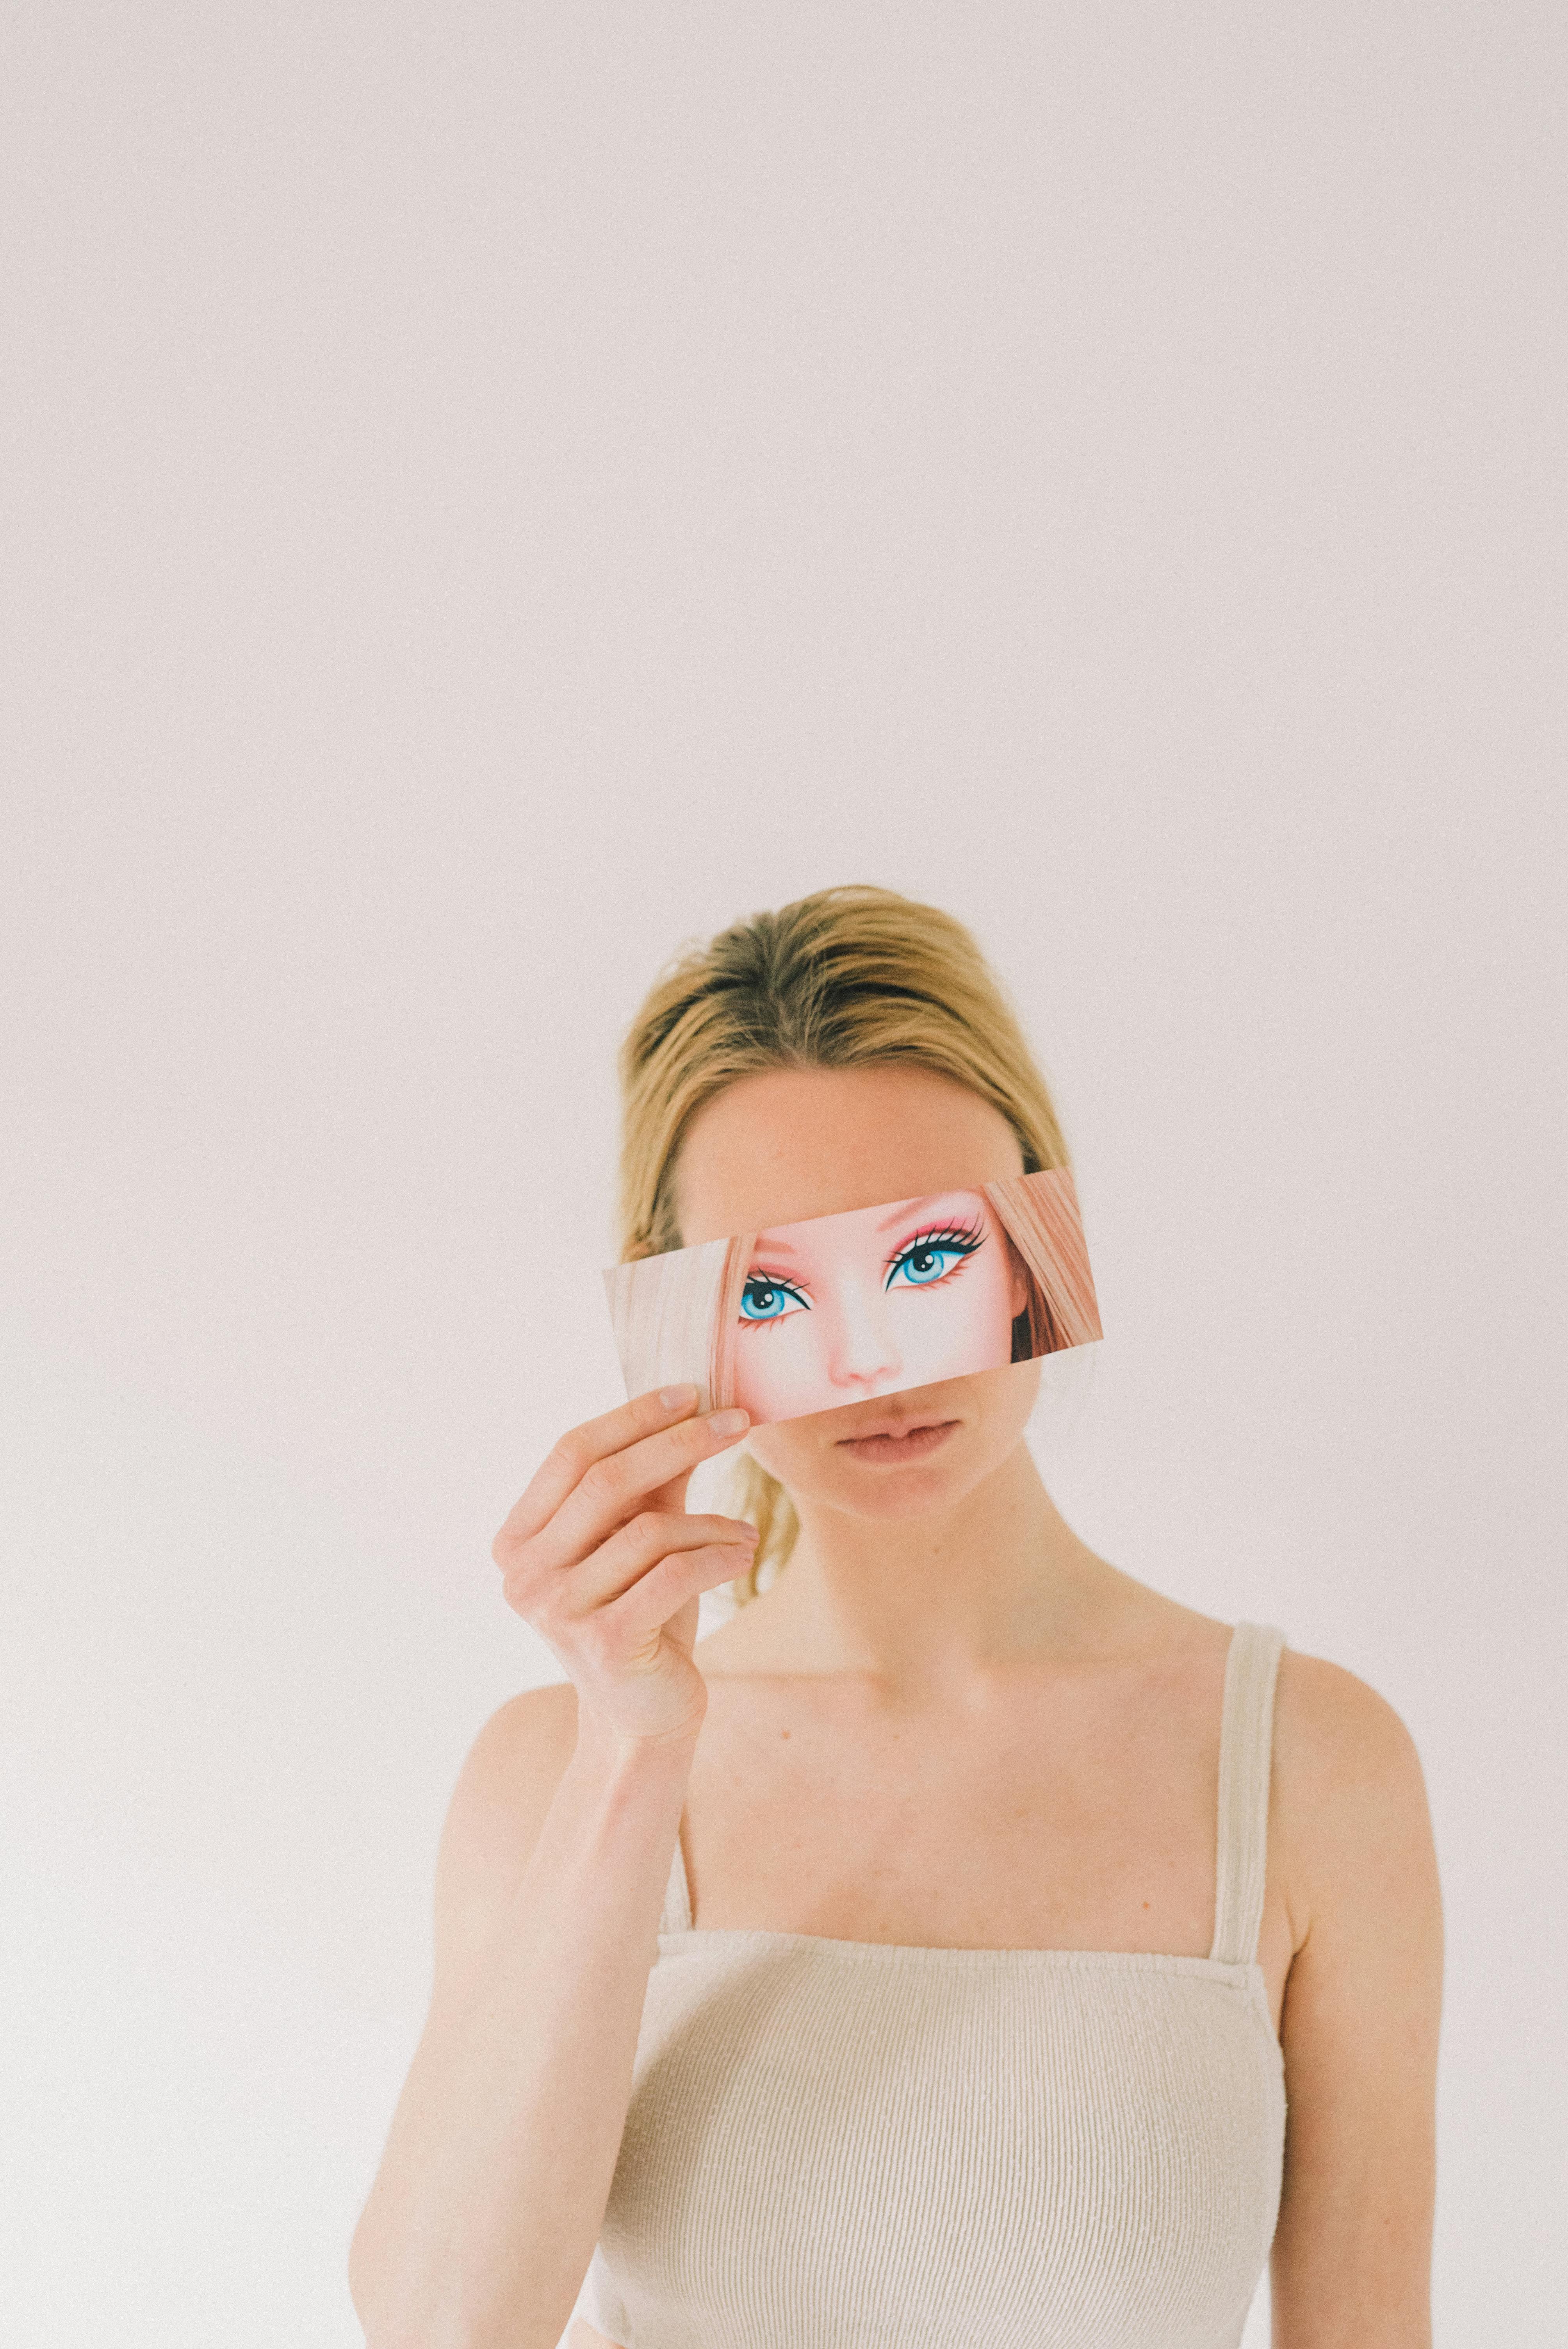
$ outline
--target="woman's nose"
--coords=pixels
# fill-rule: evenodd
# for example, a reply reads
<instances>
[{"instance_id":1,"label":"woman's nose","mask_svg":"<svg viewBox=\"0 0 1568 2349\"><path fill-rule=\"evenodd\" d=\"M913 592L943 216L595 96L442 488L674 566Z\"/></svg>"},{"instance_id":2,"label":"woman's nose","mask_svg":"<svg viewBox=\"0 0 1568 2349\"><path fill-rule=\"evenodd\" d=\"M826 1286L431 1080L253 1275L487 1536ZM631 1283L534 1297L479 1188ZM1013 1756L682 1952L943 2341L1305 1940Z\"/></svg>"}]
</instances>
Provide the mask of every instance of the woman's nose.
<instances>
[{"instance_id":1,"label":"woman's nose","mask_svg":"<svg viewBox=\"0 0 1568 2349\"><path fill-rule=\"evenodd\" d=\"M829 1375L836 1386L860 1388L879 1384L898 1373L902 1357L895 1342L884 1294L878 1284L851 1282L841 1285L836 1299L829 1357Z\"/></svg>"}]
</instances>

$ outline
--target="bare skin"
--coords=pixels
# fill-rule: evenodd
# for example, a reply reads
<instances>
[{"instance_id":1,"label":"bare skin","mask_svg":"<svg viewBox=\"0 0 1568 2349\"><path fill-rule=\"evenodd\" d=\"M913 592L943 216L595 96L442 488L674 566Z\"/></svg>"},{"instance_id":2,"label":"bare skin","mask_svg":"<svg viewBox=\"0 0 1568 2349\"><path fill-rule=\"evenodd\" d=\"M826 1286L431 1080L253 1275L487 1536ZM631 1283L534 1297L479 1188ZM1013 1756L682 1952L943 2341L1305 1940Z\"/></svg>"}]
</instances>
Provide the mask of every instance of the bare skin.
<instances>
[{"instance_id":1,"label":"bare skin","mask_svg":"<svg viewBox=\"0 0 1568 2349\"><path fill-rule=\"evenodd\" d=\"M625 2107L647 1948L614 1954L603 1871L638 1879L625 1913L653 1933L676 1832L682 1835L697 1923L911 1945L1208 1952L1212 1936L1220 1708L1230 1625L1177 1604L1093 1554L1056 1511L1022 1440L1038 1373L1022 1365L749 1431L749 1448L792 1492L802 1530L785 1575L761 1598L695 1648L695 1595L634 1649L593 1628L608 1590L635 1602L636 1576L562 1521L581 1506L575 1485L519 1504L531 1569L517 1578L516 1540L497 1537L510 1597L549 1637L572 1679L511 1701L481 1732L452 1804L438 1889L438 1956L423 2119L400 2108L385 2167L385 2238L367 2207L355 2295L363 2313L392 2305L390 2232L440 2243L484 2282L457 2298L489 2313L418 2331L366 2321L371 2349L420 2341L555 2343L597 2232ZM1441 1931L1436 1865L1418 1758L1393 1709L1352 1673L1287 1648L1278 1677L1267 1888L1259 1953L1284 2056L1289 2108L1284 2192L1271 2268L1274 2349L1428 2349ZM991 1106L928 1072L887 1066L855 1071L779 1071L742 1081L705 1108L682 1149L676 1195L685 1244L1019 1173L1018 1143ZM507 2000L548 2003L603 1946L620 2036L584 2093L552 2089L547 2049L532 2053L508 2091L576 2186L550 2207L565 2243L555 2267L533 2272L496 2220L453 2244L451 2210L428 2185L480 2108L438 2016L488 2008L492 2040L469 2025L468 2062L506 2041ZM689 1417L651 1434L614 1413L571 1439L626 1463L704 1424ZM703 1588L723 1579L717 1521L679 1517L684 1476L657 1491ZM866 1431L927 1423L948 1431L918 1458L867 1456ZM501 1951L550 1907L574 1920L553 1943L543 1932L510 1985ZM554 2194L518 2132L510 2208ZM583 1839L603 1854L599 1877L573 1872ZM605 2337L577 2318L571 2349L599 2349ZM563 1573L580 1593L569 1632L560 1611ZM432 2293L433 2251L407 2288ZM722 1448L716 1434L686 1434L694 1453Z\"/></svg>"}]
</instances>

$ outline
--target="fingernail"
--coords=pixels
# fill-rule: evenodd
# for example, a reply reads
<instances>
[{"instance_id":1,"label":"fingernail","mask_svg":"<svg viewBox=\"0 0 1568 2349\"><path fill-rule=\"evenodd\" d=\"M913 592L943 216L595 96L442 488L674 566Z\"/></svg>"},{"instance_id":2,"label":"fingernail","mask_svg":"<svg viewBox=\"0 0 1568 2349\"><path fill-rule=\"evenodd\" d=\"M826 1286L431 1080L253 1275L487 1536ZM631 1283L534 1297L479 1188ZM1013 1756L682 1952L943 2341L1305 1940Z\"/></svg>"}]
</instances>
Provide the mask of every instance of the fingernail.
<instances>
[{"instance_id":1,"label":"fingernail","mask_svg":"<svg viewBox=\"0 0 1568 2349\"><path fill-rule=\"evenodd\" d=\"M708 1423L711 1429L717 1434L728 1436L740 1433L748 1424L748 1413L742 1409L731 1408L711 1414Z\"/></svg>"},{"instance_id":2,"label":"fingernail","mask_svg":"<svg viewBox=\"0 0 1568 2349\"><path fill-rule=\"evenodd\" d=\"M687 1405L696 1400L696 1385L691 1383L680 1383L660 1389L658 1400L663 1407L672 1410L683 1405Z\"/></svg>"},{"instance_id":3,"label":"fingernail","mask_svg":"<svg viewBox=\"0 0 1568 2349\"><path fill-rule=\"evenodd\" d=\"M748 1524L743 1524L737 1528L736 1540L744 1545L753 1546L759 1540L759 1529Z\"/></svg>"}]
</instances>

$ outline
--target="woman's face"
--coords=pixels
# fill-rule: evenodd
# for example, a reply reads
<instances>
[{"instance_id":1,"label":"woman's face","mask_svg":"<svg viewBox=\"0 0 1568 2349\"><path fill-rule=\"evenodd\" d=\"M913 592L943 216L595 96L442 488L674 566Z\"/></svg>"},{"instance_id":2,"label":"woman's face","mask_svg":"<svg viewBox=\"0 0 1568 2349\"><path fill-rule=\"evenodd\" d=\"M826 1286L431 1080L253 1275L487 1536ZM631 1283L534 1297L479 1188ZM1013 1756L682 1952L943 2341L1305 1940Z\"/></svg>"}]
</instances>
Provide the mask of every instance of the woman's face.
<instances>
[{"instance_id":1,"label":"woman's face","mask_svg":"<svg viewBox=\"0 0 1568 2349\"><path fill-rule=\"evenodd\" d=\"M740 1080L705 1106L688 1130L675 1173L676 1208L683 1247L758 1231L741 1325L732 1332L740 1403L799 1414L751 1428L747 1448L797 1499L876 1518L913 1517L954 1506L1015 1449L1038 1390L1039 1362L1010 1364L1012 1320L1025 1304L1024 1278L979 1186L1024 1171L1020 1144L1002 1114L959 1084L921 1069L885 1064L851 1071L777 1071Z\"/></svg>"},{"instance_id":2,"label":"woman's face","mask_svg":"<svg viewBox=\"0 0 1568 2349\"><path fill-rule=\"evenodd\" d=\"M748 1262L733 1340L734 1399L758 1424L825 1410L1011 1362L1013 1322L1026 1305L1026 1286L1007 1238L981 1191L968 1187L775 1227L759 1233Z\"/></svg>"}]
</instances>

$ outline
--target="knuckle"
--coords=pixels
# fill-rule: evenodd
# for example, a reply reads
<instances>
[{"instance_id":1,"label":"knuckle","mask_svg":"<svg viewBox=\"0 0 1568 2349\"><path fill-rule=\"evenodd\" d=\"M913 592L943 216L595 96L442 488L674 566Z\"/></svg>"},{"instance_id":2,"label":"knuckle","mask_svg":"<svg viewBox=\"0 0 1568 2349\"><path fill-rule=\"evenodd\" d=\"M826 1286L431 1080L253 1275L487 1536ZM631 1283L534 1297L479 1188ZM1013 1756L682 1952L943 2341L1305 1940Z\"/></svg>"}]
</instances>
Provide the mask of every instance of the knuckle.
<instances>
[{"instance_id":1,"label":"knuckle","mask_svg":"<svg viewBox=\"0 0 1568 2349\"><path fill-rule=\"evenodd\" d=\"M629 1521L626 1531L636 1549L653 1554L668 1545L668 1519L661 1513L653 1509L644 1509Z\"/></svg>"},{"instance_id":2,"label":"knuckle","mask_svg":"<svg viewBox=\"0 0 1568 2349\"><path fill-rule=\"evenodd\" d=\"M526 1605L531 1609L541 1604L551 1588L549 1578L542 1572L536 1554L529 1544L520 1544L503 1564L503 1583L510 1603Z\"/></svg>"},{"instance_id":3,"label":"knuckle","mask_svg":"<svg viewBox=\"0 0 1568 2349\"><path fill-rule=\"evenodd\" d=\"M580 1489L593 1501L613 1502L620 1495L622 1475L614 1463L603 1459L592 1463L584 1471L580 1481Z\"/></svg>"},{"instance_id":4,"label":"knuckle","mask_svg":"<svg viewBox=\"0 0 1568 2349\"><path fill-rule=\"evenodd\" d=\"M509 1604L521 1611L536 1612L536 1592L534 1579L523 1564L514 1561L503 1572L503 1591Z\"/></svg>"},{"instance_id":5,"label":"knuckle","mask_svg":"<svg viewBox=\"0 0 1568 2349\"><path fill-rule=\"evenodd\" d=\"M503 1573L511 1575L530 1570L532 1560L532 1545L531 1537L511 1527L503 1527L497 1535L491 1547L491 1557Z\"/></svg>"},{"instance_id":6,"label":"knuckle","mask_svg":"<svg viewBox=\"0 0 1568 2349\"><path fill-rule=\"evenodd\" d=\"M565 1613L548 1588L530 1581L514 1585L508 1592L510 1601L520 1616L543 1637L557 1636L565 1627Z\"/></svg>"}]
</instances>

